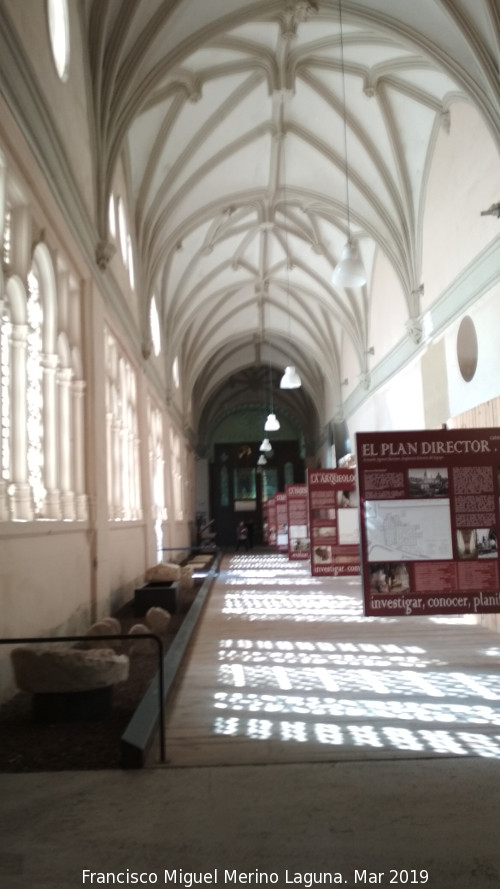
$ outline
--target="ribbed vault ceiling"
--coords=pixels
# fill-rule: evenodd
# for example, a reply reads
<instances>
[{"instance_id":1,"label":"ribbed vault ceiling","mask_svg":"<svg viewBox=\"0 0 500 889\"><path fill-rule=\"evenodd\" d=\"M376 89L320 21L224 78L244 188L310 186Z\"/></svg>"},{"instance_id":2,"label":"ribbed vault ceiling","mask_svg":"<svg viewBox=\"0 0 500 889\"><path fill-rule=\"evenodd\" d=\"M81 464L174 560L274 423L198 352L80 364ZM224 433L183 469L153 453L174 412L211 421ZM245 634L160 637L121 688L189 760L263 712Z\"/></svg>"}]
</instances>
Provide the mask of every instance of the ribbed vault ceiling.
<instances>
[{"instance_id":1,"label":"ribbed vault ceiling","mask_svg":"<svg viewBox=\"0 0 500 889\"><path fill-rule=\"evenodd\" d=\"M357 355L360 377L367 369L370 322L370 276L379 250L387 257L405 295L409 322L420 315L421 218L430 153L440 127L447 127L449 105L458 98L475 101L496 140L500 141L498 85L499 4L494 0L356 0L325 0L94 0L87 7L98 146L101 235L107 237L107 203L119 156L126 158L138 245L138 291L144 295L143 324L147 342L150 297L157 296L167 361L179 354L182 383L192 397L193 425L213 423L222 404L221 389L234 374L262 365L282 368L292 360L302 376L305 396L297 400L297 421L313 428L325 422L325 389L340 406L343 355L347 347ZM330 276L345 244L349 228L368 272L368 285L351 291L333 287ZM347 148L350 215L347 219L346 144ZM344 139L344 106L348 135Z\"/></svg>"}]
</instances>

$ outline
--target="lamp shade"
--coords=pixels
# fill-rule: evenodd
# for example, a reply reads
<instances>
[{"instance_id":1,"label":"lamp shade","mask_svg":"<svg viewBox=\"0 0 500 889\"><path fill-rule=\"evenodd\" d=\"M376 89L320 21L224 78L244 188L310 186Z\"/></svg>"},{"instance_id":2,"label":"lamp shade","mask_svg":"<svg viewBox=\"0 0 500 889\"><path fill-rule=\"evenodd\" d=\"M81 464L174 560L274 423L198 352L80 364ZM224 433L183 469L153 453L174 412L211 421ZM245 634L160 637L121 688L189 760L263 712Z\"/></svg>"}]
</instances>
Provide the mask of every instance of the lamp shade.
<instances>
[{"instance_id":1,"label":"lamp shade","mask_svg":"<svg viewBox=\"0 0 500 889\"><path fill-rule=\"evenodd\" d=\"M272 450L272 446L268 438L264 438L260 446L260 451L264 452L268 452Z\"/></svg>"},{"instance_id":2,"label":"lamp shade","mask_svg":"<svg viewBox=\"0 0 500 889\"><path fill-rule=\"evenodd\" d=\"M301 380L294 366L290 365L285 368L285 371L281 379L280 384L280 388L285 389L295 389L301 387Z\"/></svg>"},{"instance_id":3,"label":"lamp shade","mask_svg":"<svg viewBox=\"0 0 500 889\"><path fill-rule=\"evenodd\" d=\"M332 279L332 283L337 286L350 287L359 287L366 283L366 274L361 260L352 243L349 240L343 250L341 259L333 271Z\"/></svg>"},{"instance_id":4,"label":"lamp shade","mask_svg":"<svg viewBox=\"0 0 500 889\"><path fill-rule=\"evenodd\" d=\"M266 432L279 430L280 424L275 414L274 413L270 413L267 418L264 428Z\"/></svg>"},{"instance_id":5,"label":"lamp shade","mask_svg":"<svg viewBox=\"0 0 500 889\"><path fill-rule=\"evenodd\" d=\"M267 464L267 460L263 453L261 454L256 464L261 466Z\"/></svg>"}]
</instances>

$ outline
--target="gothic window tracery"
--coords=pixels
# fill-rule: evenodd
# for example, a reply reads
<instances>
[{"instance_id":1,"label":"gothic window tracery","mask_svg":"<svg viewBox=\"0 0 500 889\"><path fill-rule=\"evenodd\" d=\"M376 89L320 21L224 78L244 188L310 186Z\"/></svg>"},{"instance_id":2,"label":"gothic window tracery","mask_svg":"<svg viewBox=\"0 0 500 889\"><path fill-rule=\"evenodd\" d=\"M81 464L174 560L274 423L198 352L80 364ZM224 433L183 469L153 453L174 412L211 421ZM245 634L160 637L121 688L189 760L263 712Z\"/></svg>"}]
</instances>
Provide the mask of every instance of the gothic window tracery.
<instances>
[{"instance_id":1,"label":"gothic window tracery","mask_svg":"<svg viewBox=\"0 0 500 889\"><path fill-rule=\"evenodd\" d=\"M142 518L139 472L139 441L137 407L137 384L134 370L111 333L106 328L105 335L106 390L107 433L108 501L108 518L112 521L132 521Z\"/></svg>"}]
</instances>

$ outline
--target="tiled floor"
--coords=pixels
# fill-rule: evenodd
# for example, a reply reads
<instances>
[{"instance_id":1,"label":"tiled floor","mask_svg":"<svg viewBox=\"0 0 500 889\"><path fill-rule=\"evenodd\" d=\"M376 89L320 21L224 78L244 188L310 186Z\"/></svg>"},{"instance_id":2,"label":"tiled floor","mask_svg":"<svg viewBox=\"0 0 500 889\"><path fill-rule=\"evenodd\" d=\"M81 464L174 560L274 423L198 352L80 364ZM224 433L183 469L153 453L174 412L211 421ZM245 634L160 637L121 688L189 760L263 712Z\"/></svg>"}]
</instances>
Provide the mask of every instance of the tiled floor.
<instances>
[{"instance_id":1,"label":"tiled floor","mask_svg":"<svg viewBox=\"0 0 500 889\"><path fill-rule=\"evenodd\" d=\"M208 602L174 699L170 702L167 720L167 756L170 766L327 762L358 760L476 756L500 758L500 637L465 618L365 618L362 611L360 578L311 578L309 563L291 563L282 555L226 554Z\"/></svg>"}]
</instances>

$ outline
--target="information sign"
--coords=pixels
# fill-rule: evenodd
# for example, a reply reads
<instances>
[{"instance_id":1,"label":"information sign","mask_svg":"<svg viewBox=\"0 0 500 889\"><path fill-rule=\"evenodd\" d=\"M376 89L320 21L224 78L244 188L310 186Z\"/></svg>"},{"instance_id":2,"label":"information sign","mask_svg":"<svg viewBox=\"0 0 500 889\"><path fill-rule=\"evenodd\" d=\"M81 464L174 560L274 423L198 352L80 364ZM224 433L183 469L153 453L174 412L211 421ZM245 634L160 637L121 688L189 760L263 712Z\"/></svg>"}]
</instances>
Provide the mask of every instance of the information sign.
<instances>
[{"instance_id":1,"label":"information sign","mask_svg":"<svg viewBox=\"0 0 500 889\"><path fill-rule=\"evenodd\" d=\"M278 551L281 552L288 553L288 520L287 497L286 493L282 492L276 494L274 498L276 503L276 543Z\"/></svg>"},{"instance_id":2,"label":"information sign","mask_svg":"<svg viewBox=\"0 0 500 889\"><path fill-rule=\"evenodd\" d=\"M357 497L355 471L351 469L323 469L307 471L311 560L311 571L313 576L327 575L332 576L360 574L358 498Z\"/></svg>"},{"instance_id":3,"label":"information sign","mask_svg":"<svg viewBox=\"0 0 500 889\"><path fill-rule=\"evenodd\" d=\"M360 433L356 436L360 514L362 569L366 615L417 615L500 612L498 537L499 509L500 429L469 429L382 433Z\"/></svg>"},{"instance_id":4,"label":"information sign","mask_svg":"<svg viewBox=\"0 0 500 889\"><path fill-rule=\"evenodd\" d=\"M288 535L288 554L290 560L308 560L310 555L309 542L308 513L308 491L307 484L288 484L285 489L287 497Z\"/></svg>"}]
</instances>

